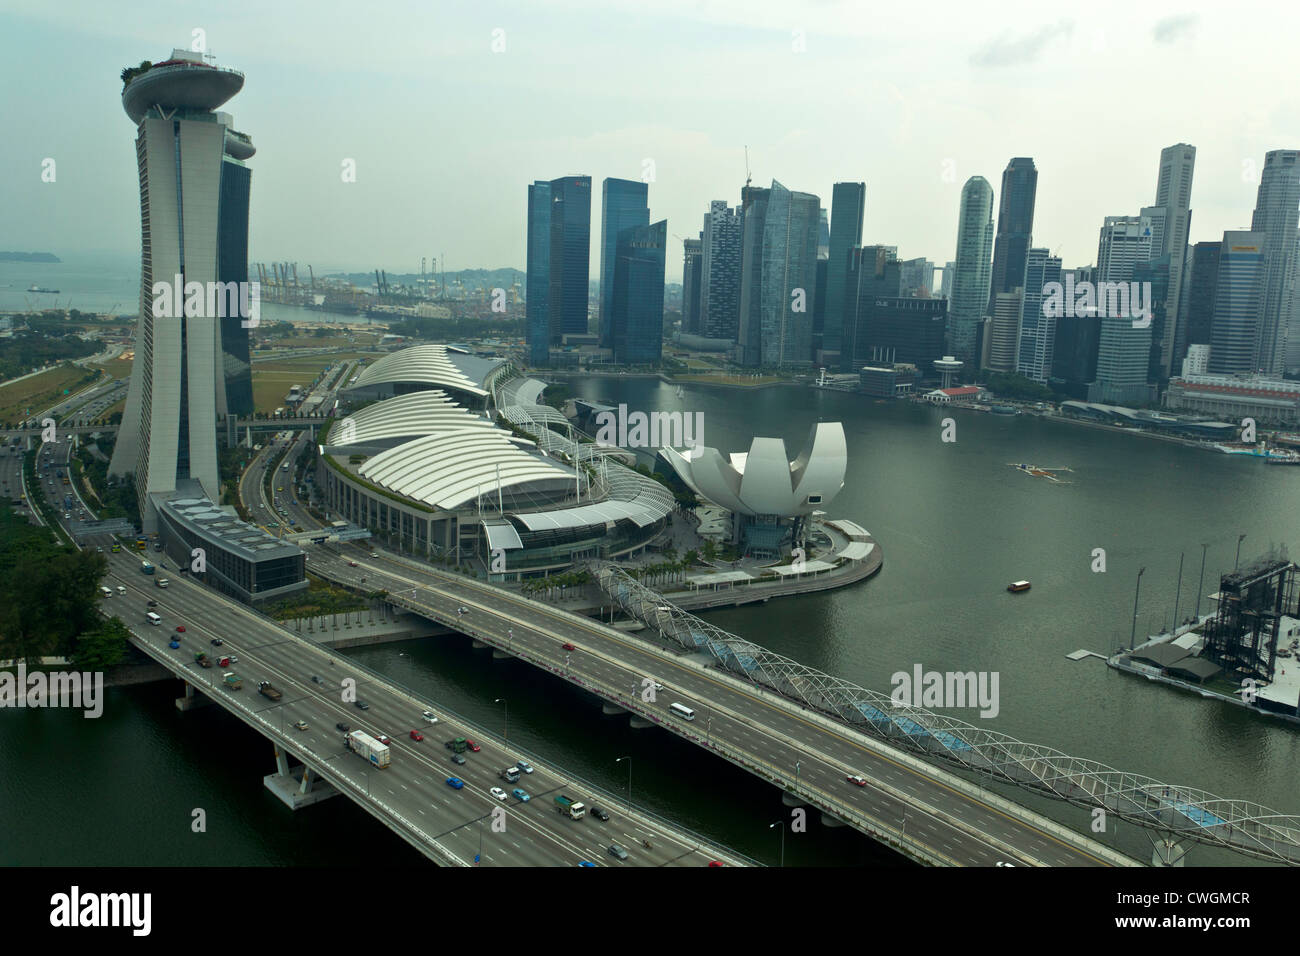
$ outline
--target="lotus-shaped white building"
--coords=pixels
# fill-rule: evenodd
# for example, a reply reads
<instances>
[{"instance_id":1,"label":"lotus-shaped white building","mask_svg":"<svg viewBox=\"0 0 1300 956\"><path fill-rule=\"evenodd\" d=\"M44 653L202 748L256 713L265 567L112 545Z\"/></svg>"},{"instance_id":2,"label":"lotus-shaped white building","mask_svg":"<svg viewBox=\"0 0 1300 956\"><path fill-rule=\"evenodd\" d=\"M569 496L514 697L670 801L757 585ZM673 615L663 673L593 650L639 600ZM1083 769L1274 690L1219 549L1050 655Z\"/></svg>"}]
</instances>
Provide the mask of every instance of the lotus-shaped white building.
<instances>
[{"instance_id":1,"label":"lotus-shaped white building","mask_svg":"<svg viewBox=\"0 0 1300 956\"><path fill-rule=\"evenodd\" d=\"M848 456L842 423L814 424L804 450L791 462L782 438L754 438L748 453L732 453L726 461L716 448L695 448L684 454L667 447L659 452L682 480L697 496L733 513L736 541L751 537L744 530L781 525L792 520L795 544L800 544L806 517L828 506L843 488ZM767 539L767 550L777 543Z\"/></svg>"}]
</instances>

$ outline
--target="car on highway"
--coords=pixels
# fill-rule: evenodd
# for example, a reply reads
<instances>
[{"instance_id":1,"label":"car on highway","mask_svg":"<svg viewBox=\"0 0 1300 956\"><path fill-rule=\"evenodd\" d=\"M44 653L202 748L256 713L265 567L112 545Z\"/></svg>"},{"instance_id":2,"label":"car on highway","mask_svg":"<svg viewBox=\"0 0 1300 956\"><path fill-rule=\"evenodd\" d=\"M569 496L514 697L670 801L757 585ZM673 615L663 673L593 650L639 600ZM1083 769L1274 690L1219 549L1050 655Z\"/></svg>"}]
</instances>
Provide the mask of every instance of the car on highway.
<instances>
[{"instance_id":1,"label":"car on highway","mask_svg":"<svg viewBox=\"0 0 1300 956\"><path fill-rule=\"evenodd\" d=\"M521 759L516 759L514 765L520 769L524 774L532 774L534 771L530 764Z\"/></svg>"},{"instance_id":2,"label":"car on highway","mask_svg":"<svg viewBox=\"0 0 1300 956\"><path fill-rule=\"evenodd\" d=\"M713 860L709 862L708 866L712 868L719 867L723 867L724 865L721 861L717 860Z\"/></svg>"},{"instance_id":3,"label":"car on highway","mask_svg":"<svg viewBox=\"0 0 1300 956\"><path fill-rule=\"evenodd\" d=\"M571 652L576 650L576 647L572 643L566 642L562 645L562 650Z\"/></svg>"},{"instance_id":4,"label":"car on highway","mask_svg":"<svg viewBox=\"0 0 1300 956\"><path fill-rule=\"evenodd\" d=\"M103 549L101 545L96 547L96 552L99 553L103 553Z\"/></svg>"},{"instance_id":5,"label":"car on highway","mask_svg":"<svg viewBox=\"0 0 1300 956\"><path fill-rule=\"evenodd\" d=\"M437 724L440 720L433 712L425 710L421 715L424 720L431 724Z\"/></svg>"},{"instance_id":6,"label":"car on highway","mask_svg":"<svg viewBox=\"0 0 1300 956\"><path fill-rule=\"evenodd\" d=\"M180 646L180 642L173 638L169 643L169 647L172 649L178 649Z\"/></svg>"},{"instance_id":7,"label":"car on highway","mask_svg":"<svg viewBox=\"0 0 1300 956\"><path fill-rule=\"evenodd\" d=\"M419 742L424 740L423 736L418 730L412 729L409 733L410 738L415 741Z\"/></svg>"},{"instance_id":8,"label":"car on highway","mask_svg":"<svg viewBox=\"0 0 1300 956\"><path fill-rule=\"evenodd\" d=\"M158 602L155 600L150 600L146 603L148 608L153 608L158 606Z\"/></svg>"},{"instance_id":9,"label":"car on highway","mask_svg":"<svg viewBox=\"0 0 1300 956\"><path fill-rule=\"evenodd\" d=\"M308 723L302 720L299 720L294 723L294 728L300 731L304 731L308 729Z\"/></svg>"},{"instance_id":10,"label":"car on highway","mask_svg":"<svg viewBox=\"0 0 1300 956\"><path fill-rule=\"evenodd\" d=\"M373 559L377 559L379 555L375 552L369 552L369 557Z\"/></svg>"},{"instance_id":11,"label":"car on highway","mask_svg":"<svg viewBox=\"0 0 1300 956\"><path fill-rule=\"evenodd\" d=\"M498 787L492 787L489 792L496 799L503 802L507 800L508 796L502 788Z\"/></svg>"},{"instance_id":12,"label":"car on highway","mask_svg":"<svg viewBox=\"0 0 1300 956\"><path fill-rule=\"evenodd\" d=\"M595 864L589 861L583 860L578 863L578 867L595 867Z\"/></svg>"},{"instance_id":13,"label":"car on highway","mask_svg":"<svg viewBox=\"0 0 1300 956\"><path fill-rule=\"evenodd\" d=\"M365 710L369 710L369 704L363 700L355 700L355 705L358 709Z\"/></svg>"},{"instance_id":14,"label":"car on highway","mask_svg":"<svg viewBox=\"0 0 1300 956\"><path fill-rule=\"evenodd\" d=\"M354 568L358 567L358 563L356 561L350 560L348 562L349 567L353 567Z\"/></svg>"},{"instance_id":15,"label":"car on highway","mask_svg":"<svg viewBox=\"0 0 1300 956\"><path fill-rule=\"evenodd\" d=\"M336 729L343 732L350 732L350 725L340 722L336 724Z\"/></svg>"},{"instance_id":16,"label":"car on highway","mask_svg":"<svg viewBox=\"0 0 1300 956\"><path fill-rule=\"evenodd\" d=\"M592 816L603 822L608 822L610 818L608 813L603 809L597 806L591 806L590 811Z\"/></svg>"},{"instance_id":17,"label":"car on highway","mask_svg":"<svg viewBox=\"0 0 1300 956\"><path fill-rule=\"evenodd\" d=\"M210 642L212 646L223 646L224 642L221 638L212 638Z\"/></svg>"},{"instance_id":18,"label":"car on highway","mask_svg":"<svg viewBox=\"0 0 1300 956\"><path fill-rule=\"evenodd\" d=\"M463 755L459 754L452 754L450 758L451 762L458 765L463 765L467 762Z\"/></svg>"},{"instance_id":19,"label":"car on highway","mask_svg":"<svg viewBox=\"0 0 1300 956\"><path fill-rule=\"evenodd\" d=\"M454 776L447 778L446 783L454 789L458 790L464 788L464 781L457 777Z\"/></svg>"},{"instance_id":20,"label":"car on highway","mask_svg":"<svg viewBox=\"0 0 1300 956\"><path fill-rule=\"evenodd\" d=\"M858 775L850 775L846 777L847 782L853 783L857 786L862 787L866 786L867 782L864 778Z\"/></svg>"},{"instance_id":21,"label":"car on highway","mask_svg":"<svg viewBox=\"0 0 1300 956\"><path fill-rule=\"evenodd\" d=\"M311 675L311 681L317 684L321 684L322 682L321 678L317 675Z\"/></svg>"},{"instance_id":22,"label":"car on highway","mask_svg":"<svg viewBox=\"0 0 1300 956\"><path fill-rule=\"evenodd\" d=\"M1003 861L997 861L995 865L998 867L1013 867L1016 865L1011 863Z\"/></svg>"},{"instance_id":23,"label":"car on highway","mask_svg":"<svg viewBox=\"0 0 1300 956\"><path fill-rule=\"evenodd\" d=\"M481 748L476 742L471 739L466 738L466 747L473 752L480 752Z\"/></svg>"},{"instance_id":24,"label":"car on highway","mask_svg":"<svg viewBox=\"0 0 1300 956\"><path fill-rule=\"evenodd\" d=\"M608 849L608 853L622 861L628 860L628 854L626 850L617 843L609 845Z\"/></svg>"},{"instance_id":25,"label":"car on highway","mask_svg":"<svg viewBox=\"0 0 1300 956\"><path fill-rule=\"evenodd\" d=\"M514 788L511 792L513 796L520 800L522 802L528 802L531 798L527 792L521 788Z\"/></svg>"},{"instance_id":26,"label":"car on highway","mask_svg":"<svg viewBox=\"0 0 1300 956\"><path fill-rule=\"evenodd\" d=\"M228 658L231 664L237 663L240 659L238 657L232 654Z\"/></svg>"},{"instance_id":27,"label":"car on highway","mask_svg":"<svg viewBox=\"0 0 1300 956\"><path fill-rule=\"evenodd\" d=\"M390 737L382 733L376 733L372 735L378 742L387 745L391 743Z\"/></svg>"},{"instance_id":28,"label":"car on highway","mask_svg":"<svg viewBox=\"0 0 1300 956\"><path fill-rule=\"evenodd\" d=\"M183 633L187 630L184 625L178 625L175 630L179 633Z\"/></svg>"}]
</instances>

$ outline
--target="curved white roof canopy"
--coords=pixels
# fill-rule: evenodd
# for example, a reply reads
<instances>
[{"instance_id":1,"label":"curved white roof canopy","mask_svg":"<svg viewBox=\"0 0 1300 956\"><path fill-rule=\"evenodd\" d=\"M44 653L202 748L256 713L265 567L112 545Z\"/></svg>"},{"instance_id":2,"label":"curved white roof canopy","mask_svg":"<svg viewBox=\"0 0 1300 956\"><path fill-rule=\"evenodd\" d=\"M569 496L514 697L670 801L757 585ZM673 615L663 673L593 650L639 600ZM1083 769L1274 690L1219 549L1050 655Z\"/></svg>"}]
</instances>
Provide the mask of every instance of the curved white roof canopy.
<instances>
[{"instance_id":1,"label":"curved white roof canopy","mask_svg":"<svg viewBox=\"0 0 1300 956\"><path fill-rule=\"evenodd\" d=\"M842 491L847 465L847 451L842 425L837 422L814 424L805 448L792 463L787 459L784 440L775 438L754 438L748 453L736 454L727 462L715 448L697 449L686 455L665 446L660 453L679 476L698 496L732 512L752 516L758 515L801 516L825 507Z\"/></svg>"},{"instance_id":2,"label":"curved white roof canopy","mask_svg":"<svg viewBox=\"0 0 1300 956\"><path fill-rule=\"evenodd\" d=\"M490 421L459 406L440 390L430 390L399 396L369 405L344 418L333 427L327 437L330 446L361 445L406 438L412 438L467 428L475 428L498 431Z\"/></svg>"},{"instance_id":3,"label":"curved white roof canopy","mask_svg":"<svg viewBox=\"0 0 1300 956\"><path fill-rule=\"evenodd\" d=\"M494 494L498 486L502 489L545 481L554 489L570 488L575 483L573 472L547 459L537 457L520 448L506 433L496 429L484 429L471 425L423 437L375 455L360 466L359 473L366 479L394 492L446 510L453 510L472 502L481 494Z\"/></svg>"},{"instance_id":4,"label":"curved white roof canopy","mask_svg":"<svg viewBox=\"0 0 1300 956\"><path fill-rule=\"evenodd\" d=\"M506 364L503 360L479 359L463 351L440 344L417 345L388 354L365 369L350 390L395 383L419 383L448 388L482 397L488 395L487 382L495 371Z\"/></svg>"}]
</instances>

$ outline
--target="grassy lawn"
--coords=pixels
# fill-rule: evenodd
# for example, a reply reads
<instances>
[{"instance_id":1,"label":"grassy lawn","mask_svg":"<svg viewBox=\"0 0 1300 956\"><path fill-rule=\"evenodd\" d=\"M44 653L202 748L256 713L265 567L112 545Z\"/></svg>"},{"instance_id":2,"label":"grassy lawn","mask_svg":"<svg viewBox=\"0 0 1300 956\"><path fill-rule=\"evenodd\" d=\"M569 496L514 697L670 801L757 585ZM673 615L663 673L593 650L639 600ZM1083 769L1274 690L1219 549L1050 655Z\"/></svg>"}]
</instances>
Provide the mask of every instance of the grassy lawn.
<instances>
[{"instance_id":1,"label":"grassy lawn","mask_svg":"<svg viewBox=\"0 0 1300 956\"><path fill-rule=\"evenodd\" d=\"M117 379L125 380L129 379L133 363L130 359L117 358L107 362L101 363L97 363L91 367L102 369Z\"/></svg>"},{"instance_id":2,"label":"grassy lawn","mask_svg":"<svg viewBox=\"0 0 1300 956\"><path fill-rule=\"evenodd\" d=\"M70 388L87 374L85 370L77 367L59 367L8 385L0 386L0 421L14 421L24 417L29 406L34 414L58 402L65 388Z\"/></svg>"},{"instance_id":3,"label":"grassy lawn","mask_svg":"<svg viewBox=\"0 0 1300 956\"><path fill-rule=\"evenodd\" d=\"M360 353L351 352L338 354L305 356L280 360L256 363L253 367L253 391L254 407L257 412L270 413L284 405L284 400L290 388L296 384L306 389L324 368L341 360L359 357Z\"/></svg>"}]
</instances>

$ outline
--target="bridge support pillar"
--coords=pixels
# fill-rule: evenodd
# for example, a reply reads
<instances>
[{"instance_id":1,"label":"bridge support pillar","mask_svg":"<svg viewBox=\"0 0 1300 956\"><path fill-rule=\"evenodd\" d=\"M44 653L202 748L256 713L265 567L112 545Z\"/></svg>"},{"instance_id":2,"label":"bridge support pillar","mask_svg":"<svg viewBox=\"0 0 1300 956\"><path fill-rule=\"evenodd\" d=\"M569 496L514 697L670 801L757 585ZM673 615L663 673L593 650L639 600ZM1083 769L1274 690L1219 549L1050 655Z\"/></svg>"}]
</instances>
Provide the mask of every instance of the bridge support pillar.
<instances>
[{"instance_id":1,"label":"bridge support pillar","mask_svg":"<svg viewBox=\"0 0 1300 956\"><path fill-rule=\"evenodd\" d=\"M493 648L492 653L492 658L495 660L507 659L513 656L513 655L499 649Z\"/></svg>"},{"instance_id":2,"label":"bridge support pillar","mask_svg":"<svg viewBox=\"0 0 1300 956\"><path fill-rule=\"evenodd\" d=\"M471 639L471 645L473 649L485 649L491 646L476 639Z\"/></svg>"},{"instance_id":3,"label":"bridge support pillar","mask_svg":"<svg viewBox=\"0 0 1300 956\"><path fill-rule=\"evenodd\" d=\"M784 806L791 807L805 806L807 801L800 797L787 791L782 791L782 802Z\"/></svg>"},{"instance_id":4,"label":"bridge support pillar","mask_svg":"<svg viewBox=\"0 0 1300 956\"><path fill-rule=\"evenodd\" d=\"M632 729L643 729L656 726L653 722L633 713L630 717L630 725Z\"/></svg>"},{"instance_id":5,"label":"bridge support pillar","mask_svg":"<svg viewBox=\"0 0 1300 956\"><path fill-rule=\"evenodd\" d=\"M822 824L830 828L836 828L843 827L847 825L845 821L824 812L820 815Z\"/></svg>"},{"instance_id":6,"label":"bridge support pillar","mask_svg":"<svg viewBox=\"0 0 1300 956\"><path fill-rule=\"evenodd\" d=\"M627 713L626 709L616 704L606 701L602 701L602 713L606 715L614 715Z\"/></svg>"},{"instance_id":7,"label":"bridge support pillar","mask_svg":"<svg viewBox=\"0 0 1300 956\"><path fill-rule=\"evenodd\" d=\"M1186 848L1171 836L1166 835L1153 840L1152 867L1184 867Z\"/></svg>"},{"instance_id":8,"label":"bridge support pillar","mask_svg":"<svg viewBox=\"0 0 1300 956\"><path fill-rule=\"evenodd\" d=\"M304 765L289 770L283 752L276 746L277 773L268 775L263 778L264 786L292 810L297 810L338 795L338 791L329 783L320 777L310 768Z\"/></svg>"},{"instance_id":9,"label":"bridge support pillar","mask_svg":"<svg viewBox=\"0 0 1300 956\"><path fill-rule=\"evenodd\" d=\"M178 710L184 712L212 704L211 700L198 691L192 684L185 682L185 696L175 699L175 704Z\"/></svg>"}]
</instances>

